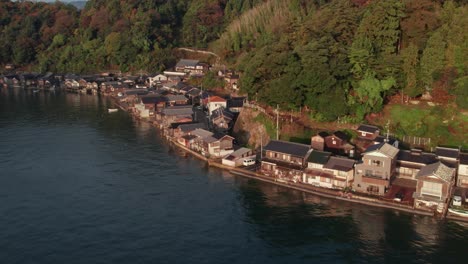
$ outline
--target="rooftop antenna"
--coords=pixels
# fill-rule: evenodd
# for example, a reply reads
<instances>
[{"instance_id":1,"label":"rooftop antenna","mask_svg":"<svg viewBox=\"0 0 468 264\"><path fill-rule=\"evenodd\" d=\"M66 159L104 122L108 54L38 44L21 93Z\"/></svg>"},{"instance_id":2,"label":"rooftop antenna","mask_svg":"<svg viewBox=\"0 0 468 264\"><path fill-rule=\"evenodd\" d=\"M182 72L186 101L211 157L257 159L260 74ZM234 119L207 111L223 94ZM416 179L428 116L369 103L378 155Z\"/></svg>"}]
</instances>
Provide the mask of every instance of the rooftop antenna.
<instances>
[{"instance_id":1,"label":"rooftop antenna","mask_svg":"<svg viewBox=\"0 0 468 264\"><path fill-rule=\"evenodd\" d=\"M389 142L390 127L390 120L388 120L386 126L387 133L386 134L386 141L384 142Z\"/></svg>"}]
</instances>

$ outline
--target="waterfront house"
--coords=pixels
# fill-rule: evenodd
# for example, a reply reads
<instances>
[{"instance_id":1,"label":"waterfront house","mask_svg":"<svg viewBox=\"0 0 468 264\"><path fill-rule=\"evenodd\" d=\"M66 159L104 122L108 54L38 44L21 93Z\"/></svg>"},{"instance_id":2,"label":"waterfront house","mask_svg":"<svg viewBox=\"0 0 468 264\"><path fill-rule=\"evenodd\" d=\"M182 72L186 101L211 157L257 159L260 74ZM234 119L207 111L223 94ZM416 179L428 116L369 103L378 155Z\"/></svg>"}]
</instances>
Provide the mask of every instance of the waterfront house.
<instances>
[{"instance_id":1,"label":"waterfront house","mask_svg":"<svg viewBox=\"0 0 468 264\"><path fill-rule=\"evenodd\" d=\"M207 101L207 108L210 116L211 114L212 116L213 111L221 107L226 108L227 106L227 100L218 96L208 96Z\"/></svg>"},{"instance_id":2,"label":"waterfront house","mask_svg":"<svg viewBox=\"0 0 468 264\"><path fill-rule=\"evenodd\" d=\"M328 188L332 188L332 183L333 175L323 170L324 165L327 163L330 158L332 153L328 152L319 151L314 149L309 156L307 162L307 167L304 169L302 182L308 184L320 187Z\"/></svg>"},{"instance_id":3,"label":"waterfront house","mask_svg":"<svg viewBox=\"0 0 468 264\"><path fill-rule=\"evenodd\" d=\"M333 188L343 188L350 187L354 179L354 167L355 161L351 159L340 157L331 157L328 161L323 167L324 171L333 175L332 184Z\"/></svg>"},{"instance_id":4,"label":"waterfront house","mask_svg":"<svg viewBox=\"0 0 468 264\"><path fill-rule=\"evenodd\" d=\"M161 112L160 117L162 120L161 124L163 128L168 128L171 123L177 122L178 119L185 118L192 118L193 110L191 105L186 105L188 106L183 105L185 106L172 106L164 108Z\"/></svg>"},{"instance_id":5,"label":"waterfront house","mask_svg":"<svg viewBox=\"0 0 468 264\"><path fill-rule=\"evenodd\" d=\"M296 182L302 180L302 172L307 164L307 160L312 150L309 145L291 142L275 140L271 140L263 149L265 153L262 158L260 171L268 176L276 178L282 181L291 181Z\"/></svg>"},{"instance_id":6,"label":"waterfront house","mask_svg":"<svg viewBox=\"0 0 468 264\"><path fill-rule=\"evenodd\" d=\"M303 182L309 184L320 187L329 188L340 188L340 189L351 186L354 176L354 167L355 161L350 159L339 157L331 157L331 153L313 150L308 159L308 165L303 174Z\"/></svg>"},{"instance_id":7,"label":"waterfront house","mask_svg":"<svg viewBox=\"0 0 468 264\"><path fill-rule=\"evenodd\" d=\"M228 166L234 167L238 167L243 165L243 161L247 159L255 159L255 155L252 149L246 148L243 147L225 156L222 160L222 164Z\"/></svg>"},{"instance_id":8,"label":"waterfront house","mask_svg":"<svg viewBox=\"0 0 468 264\"><path fill-rule=\"evenodd\" d=\"M234 152L233 144L234 138L228 135L223 134L219 133L216 133L211 136L206 137L202 139L204 147L203 146L203 151L207 150L207 152L211 158L212 157L221 158ZM202 153L205 154L206 156L206 153Z\"/></svg>"},{"instance_id":9,"label":"waterfront house","mask_svg":"<svg viewBox=\"0 0 468 264\"><path fill-rule=\"evenodd\" d=\"M421 168L427 165L437 162L437 158L436 154L423 152L422 150L416 149L410 150L400 150L397 156L396 178L401 178L415 180L416 182L416 176L419 172Z\"/></svg>"},{"instance_id":10,"label":"waterfront house","mask_svg":"<svg viewBox=\"0 0 468 264\"><path fill-rule=\"evenodd\" d=\"M465 188L468 188L468 153L460 153L459 158L459 162L457 180L457 186Z\"/></svg>"},{"instance_id":11,"label":"waterfront house","mask_svg":"<svg viewBox=\"0 0 468 264\"><path fill-rule=\"evenodd\" d=\"M193 143L189 147L205 156L209 156L219 158L225 156L234 152L233 143L234 138L228 135L221 134L217 133L215 134L209 131L202 129L198 128L188 133L189 135L196 136Z\"/></svg>"},{"instance_id":12,"label":"waterfront house","mask_svg":"<svg viewBox=\"0 0 468 264\"><path fill-rule=\"evenodd\" d=\"M165 96L157 95L149 95L147 96L142 96L141 99L142 104L144 104L146 108L153 112L157 110L157 109L161 109L165 107L167 102L167 98Z\"/></svg>"},{"instance_id":13,"label":"waterfront house","mask_svg":"<svg viewBox=\"0 0 468 264\"><path fill-rule=\"evenodd\" d=\"M357 129L358 134L358 138L362 139L371 140L375 140L380 133L380 131L378 127L370 125L361 124Z\"/></svg>"},{"instance_id":14,"label":"waterfront house","mask_svg":"<svg viewBox=\"0 0 468 264\"><path fill-rule=\"evenodd\" d=\"M417 183L416 192L414 193L415 205L416 208L423 208L428 207L433 209L437 209L440 213L446 205L451 194L452 188L454 184L455 173L455 169L449 167L440 162L438 162L424 166L418 173L416 177L417 179Z\"/></svg>"},{"instance_id":15,"label":"waterfront house","mask_svg":"<svg viewBox=\"0 0 468 264\"><path fill-rule=\"evenodd\" d=\"M207 146L204 142L203 139L208 137L213 136L213 133L207 130L198 128L187 133L190 135L195 136L196 136L196 138L193 143L193 144L190 145L190 149L194 150L201 153L205 155L207 155L208 151Z\"/></svg>"},{"instance_id":16,"label":"waterfront house","mask_svg":"<svg viewBox=\"0 0 468 264\"><path fill-rule=\"evenodd\" d=\"M440 161L444 162L444 164L450 167L454 168L458 167L458 159L459 161L460 150L456 148L438 147L437 148L436 146L435 153Z\"/></svg>"},{"instance_id":17,"label":"waterfront house","mask_svg":"<svg viewBox=\"0 0 468 264\"><path fill-rule=\"evenodd\" d=\"M190 122L181 122L171 123L170 127L169 128L169 136L173 137L173 138L177 139L181 137L198 128L206 129L207 128L205 124L192 121Z\"/></svg>"},{"instance_id":18,"label":"waterfront house","mask_svg":"<svg viewBox=\"0 0 468 264\"><path fill-rule=\"evenodd\" d=\"M141 118L148 118L150 117L150 113L151 115L153 114L151 110L146 108L144 104L140 103L136 104L135 103L134 107L136 115L140 117Z\"/></svg>"},{"instance_id":19,"label":"waterfront house","mask_svg":"<svg viewBox=\"0 0 468 264\"><path fill-rule=\"evenodd\" d=\"M396 171L396 158L399 150L390 144L384 143L380 143L368 147L363 155L362 159L355 167L355 179L353 187L356 191L377 195L384 195L390 186L390 182Z\"/></svg>"}]
</instances>

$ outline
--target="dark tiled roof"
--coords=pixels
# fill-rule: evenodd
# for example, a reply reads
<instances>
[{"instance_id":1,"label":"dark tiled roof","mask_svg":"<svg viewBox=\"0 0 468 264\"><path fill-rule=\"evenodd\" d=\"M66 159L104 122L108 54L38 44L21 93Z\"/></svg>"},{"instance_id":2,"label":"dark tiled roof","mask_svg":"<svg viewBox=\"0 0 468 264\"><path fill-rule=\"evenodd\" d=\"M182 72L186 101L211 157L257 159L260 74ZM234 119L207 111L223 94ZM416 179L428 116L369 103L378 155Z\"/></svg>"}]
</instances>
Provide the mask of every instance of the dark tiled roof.
<instances>
[{"instance_id":1,"label":"dark tiled roof","mask_svg":"<svg viewBox=\"0 0 468 264\"><path fill-rule=\"evenodd\" d=\"M155 104L163 102L167 102L167 98L163 96L145 96L140 98L143 104Z\"/></svg>"},{"instance_id":2,"label":"dark tiled roof","mask_svg":"<svg viewBox=\"0 0 468 264\"><path fill-rule=\"evenodd\" d=\"M300 157L305 157L307 153L310 149L310 146L308 145L298 143L282 141L272 140L264 148L264 150L272 151L282 153L288 154Z\"/></svg>"},{"instance_id":3,"label":"dark tiled roof","mask_svg":"<svg viewBox=\"0 0 468 264\"><path fill-rule=\"evenodd\" d=\"M331 157L328 161L324 166L324 168L335 170L344 171L346 172L352 169L354 165L355 161L350 159L334 157Z\"/></svg>"},{"instance_id":4,"label":"dark tiled roof","mask_svg":"<svg viewBox=\"0 0 468 264\"><path fill-rule=\"evenodd\" d=\"M179 125L179 128L185 133L192 131L198 128L205 129L206 129L206 124L202 123L193 123L191 124L183 124Z\"/></svg>"},{"instance_id":5,"label":"dark tiled roof","mask_svg":"<svg viewBox=\"0 0 468 264\"><path fill-rule=\"evenodd\" d=\"M245 99L245 97L234 97L229 99L228 99L227 103L227 107L229 108L236 107L243 107Z\"/></svg>"},{"instance_id":6,"label":"dark tiled roof","mask_svg":"<svg viewBox=\"0 0 468 264\"><path fill-rule=\"evenodd\" d=\"M459 149L450 148L440 147L436 147L435 154L438 156L452 158L456 159L458 158L460 153Z\"/></svg>"},{"instance_id":7,"label":"dark tiled roof","mask_svg":"<svg viewBox=\"0 0 468 264\"><path fill-rule=\"evenodd\" d=\"M169 127L169 128L174 129L179 128L179 126L187 124L199 124L199 123L191 121L192 122L179 122L171 123Z\"/></svg>"},{"instance_id":8,"label":"dark tiled roof","mask_svg":"<svg viewBox=\"0 0 468 264\"><path fill-rule=\"evenodd\" d=\"M362 124L358 127L357 131L362 131L370 133L374 133L379 130L379 128L375 126Z\"/></svg>"},{"instance_id":9,"label":"dark tiled roof","mask_svg":"<svg viewBox=\"0 0 468 264\"><path fill-rule=\"evenodd\" d=\"M467 165L468 165L468 153L460 153L459 160L460 158L460 164Z\"/></svg>"},{"instance_id":10,"label":"dark tiled roof","mask_svg":"<svg viewBox=\"0 0 468 264\"><path fill-rule=\"evenodd\" d=\"M317 135L323 138L324 138L330 135L328 132L322 131L323 132L319 132Z\"/></svg>"},{"instance_id":11,"label":"dark tiled roof","mask_svg":"<svg viewBox=\"0 0 468 264\"><path fill-rule=\"evenodd\" d=\"M349 140L349 136L343 132L341 131L337 131L333 133L333 135L339 138L344 141L348 141Z\"/></svg>"},{"instance_id":12,"label":"dark tiled roof","mask_svg":"<svg viewBox=\"0 0 468 264\"><path fill-rule=\"evenodd\" d=\"M435 154L431 153L427 153L419 151L414 151L400 150L398 154L397 159L399 161L410 162L414 163L427 164L431 164L435 162L437 162L437 158Z\"/></svg>"},{"instance_id":13,"label":"dark tiled roof","mask_svg":"<svg viewBox=\"0 0 468 264\"><path fill-rule=\"evenodd\" d=\"M182 59L176 64L176 67L184 67L188 66L195 67L199 62L198 60Z\"/></svg>"},{"instance_id":14,"label":"dark tiled roof","mask_svg":"<svg viewBox=\"0 0 468 264\"><path fill-rule=\"evenodd\" d=\"M332 153L328 152L319 151L317 150L313 150L308 159L308 162L319 164L323 164L322 165L326 164L328 160Z\"/></svg>"}]
</instances>

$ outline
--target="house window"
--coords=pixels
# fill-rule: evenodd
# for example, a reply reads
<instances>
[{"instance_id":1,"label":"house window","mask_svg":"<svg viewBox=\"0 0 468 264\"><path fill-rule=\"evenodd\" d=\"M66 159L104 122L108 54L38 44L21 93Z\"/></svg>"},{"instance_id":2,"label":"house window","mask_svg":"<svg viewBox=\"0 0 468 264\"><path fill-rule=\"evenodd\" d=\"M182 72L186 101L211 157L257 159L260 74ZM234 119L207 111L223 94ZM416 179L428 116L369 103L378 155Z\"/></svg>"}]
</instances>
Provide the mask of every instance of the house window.
<instances>
[{"instance_id":1,"label":"house window","mask_svg":"<svg viewBox=\"0 0 468 264\"><path fill-rule=\"evenodd\" d=\"M365 170L365 176L372 177L373 175L373 171L371 170Z\"/></svg>"},{"instance_id":2,"label":"house window","mask_svg":"<svg viewBox=\"0 0 468 264\"><path fill-rule=\"evenodd\" d=\"M423 186L421 190L421 194L429 195L434 196L440 197L442 192L442 184L438 183L424 181L423 184Z\"/></svg>"},{"instance_id":3,"label":"house window","mask_svg":"<svg viewBox=\"0 0 468 264\"><path fill-rule=\"evenodd\" d=\"M343 171L338 171L338 176L346 177L347 176L347 172Z\"/></svg>"},{"instance_id":4,"label":"house window","mask_svg":"<svg viewBox=\"0 0 468 264\"><path fill-rule=\"evenodd\" d=\"M379 193L379 187L377 186L371 185L367 187L367 192L372 193Z\"/></svg>"},{"instance_id":5,"label":"house window","mask_svg":"<svg viewBox=\"0 0 468 264\"><path fill-rule=\"evenodd\" d=\"M378 167L382 167L383 166L383 162L378 160L369 160L369 165Z\"/></svg>"}]
</instances>

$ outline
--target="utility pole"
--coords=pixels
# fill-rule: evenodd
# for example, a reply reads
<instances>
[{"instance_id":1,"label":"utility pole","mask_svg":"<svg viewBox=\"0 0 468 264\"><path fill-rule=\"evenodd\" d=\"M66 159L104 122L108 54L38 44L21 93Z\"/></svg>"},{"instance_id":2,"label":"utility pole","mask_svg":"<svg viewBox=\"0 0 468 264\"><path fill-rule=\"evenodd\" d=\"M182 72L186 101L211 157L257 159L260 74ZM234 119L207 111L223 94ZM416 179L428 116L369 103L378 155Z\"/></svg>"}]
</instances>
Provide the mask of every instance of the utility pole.
<instances>
[{"instance_id":1,"label":"utility pole","mask_svg":"<svg viewBox=\"0 0 468 264\"><path fill-rule=\"evenodd\" d=\"M277 110L276 108L277 117L276 132L276 140L279 140L279 106L277 103Z\"/></svg>"},{"instance_id":2,"label":"utility pole","mask_svg":"<svg viewBox=\"0 0 468 264\"><path fill-rule=\"evenodd\" d=\"M388 120L386 126L387 131L386 136L386 141L388 144L389 140L390 126L390 120Z\"/></svg>"},{"instance_id":3,"label":"utility pole","mask_svg":"<svg viewBox=\"0 0 468 264\"><path fill-rule=\"evenodd\" d=\"M263 158L263 135L262 131L260 131L261 139L260 145L261 149L261 152L260 155L261 153L260 158L261 156L260 160L264 159Z\"/></svg>"}]
</instances>

